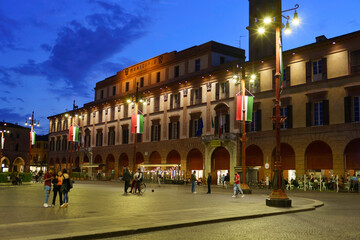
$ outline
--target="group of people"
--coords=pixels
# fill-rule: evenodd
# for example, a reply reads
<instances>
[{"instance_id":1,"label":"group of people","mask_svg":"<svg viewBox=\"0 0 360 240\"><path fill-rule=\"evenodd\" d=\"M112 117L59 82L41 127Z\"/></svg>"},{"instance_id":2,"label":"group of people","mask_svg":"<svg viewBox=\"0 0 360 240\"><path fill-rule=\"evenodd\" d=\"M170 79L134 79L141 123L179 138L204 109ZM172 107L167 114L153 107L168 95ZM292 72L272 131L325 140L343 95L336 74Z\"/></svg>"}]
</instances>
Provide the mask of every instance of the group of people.
<instances>
[{"instance_id":1,"label":"group of people","mask_svg":"<svg viewBox=\"0 0 360 240\"><path fill-rule=\"evenodd\" d=\"M136 173L133 176L133 180L131 186L130 193L136 193L137 191L140 192L140 186L143 180L143 173L141 170L141 168L138 168ZM123 179L125 182L124 189L124 193L126 194L128 193L128 189L130 186L131 174L128 168L125 168L124 170Z\"/></svg>"},{"instance_id":2,"label":"group of people","mask_svg":"<svg viewBox=\"0 0 360 240\"><path fill-rule=\"evenodd\" d=\"M73 187L72 182L68 173L67 174L67 169L64 169L56 174L55 173L54 169L50 169L45 173L44 180L45 198L44 207L47 208L51 206L54 207L56 201L57 195L59 195L59 199L60 207L63 208L68 207L69 203L68 205L69 199L68 194L71 188ZM51 190L52 188L53 190L53 195L52 204L50 205L48 204L48 200L50 196Z\"/></svg>"},{"instance_id":3,"label":"group of people","mask_svg":"<svg viewBox=\"0 0 360 240\"><path fill-rule=\"evenodd\" d=\"M236 173L235 171L234 184L234 193L232 197L237 197L239 193L241 193L241 197L244 197L244 194L241 188L240 183L240 176L237 171ZM192 188L191 190L193 194L197 194L195 190L197 181L196 175L196 171L193 171L192 175L191 176ZM212 179L210 171L208 174L207 180L208 190L207 194L211 194L211 185ZM228 177L229 179L229 174L227 174L227 176L224 176L224 181ZM229 182L230 179L226 180Z\"/></svg>"},{"instance_id":4,"label":"group of people","mask_svg":"<svg viewBox=\"0 0 360 240\"><path fill-rule=\"evenodd\" d=\"M41 169L38 173L36 170L31 172L32 174L33 182L42 182L43 172Z\"/></svg>"}]
</instances>

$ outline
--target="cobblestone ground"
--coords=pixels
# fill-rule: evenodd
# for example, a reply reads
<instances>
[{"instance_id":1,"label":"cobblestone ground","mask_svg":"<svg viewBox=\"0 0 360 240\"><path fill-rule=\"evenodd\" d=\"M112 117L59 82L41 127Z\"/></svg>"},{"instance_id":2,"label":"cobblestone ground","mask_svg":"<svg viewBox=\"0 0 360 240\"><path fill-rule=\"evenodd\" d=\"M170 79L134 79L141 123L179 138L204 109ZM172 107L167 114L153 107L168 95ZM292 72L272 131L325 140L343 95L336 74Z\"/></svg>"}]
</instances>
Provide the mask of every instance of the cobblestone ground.
<instances>
[{"instance_id":1,"label":"cobblestone ground","mask_svg":"<svg viewBox=\"0 0 360 240\"><path fill-rule=\"evenodd\" d=\"M319 200L324 202L324 206L313 211L281 215L254 219L204 225L147 233L115 238L110 239L156 239L160 240L175 239L208 239L206 240L217 239L289 239L293 240L298 239L315 239L319 240L326 239L355 239L360 239L360 193L312 192L293 191L287 194L291 197L305 197ZM266 193L269 191L263 190L253 192L257 193Z\"/></svg>"},{"instance_id":2,"label":"cobblestone ground","mask_svg":"<svg viewBox=\"0 0 360 240\"><path fill-rule=\"evenodd\" d=\"M56 223L64 223L69 221L70 225L63 225L63 227L79 230L82 225L97 224L96 221L105 222L125 214L128 221L138 221L143 219L143 213L148 213L157 221L167 222L175 219L180 213L191 218L193 213L203 215L205 211L217 212L221 206L228 206L229 211L234 208L249 212L253 214L260 205L264 207L266 196L271 192L267 190L254 190L252 195L248 195L243 198L231 198L232 188L213 187L211 195L206 194L207 189L205 186L197 187L198 194L190 194L190 186L163 185L160 187L148 185L147 191L143 196L131 195L123 196L123 184L115 182L76 183L69 195L70 199L70 206L66 209L59 208L57 200L56 207L46 209L42 207L44 199L43 187L40 183L27 186L0 187L0 229L8 232L8 238L0 235L0 239L19 238L24 238L30 229L47 234L56 234ZM222 223L204 225L139 234L111 239L262 239L360 239L360 218L359 193L309 192L293 191L288 193L289 197L293 197L298 203L307 204L307 200L298 200L302 198L317 199L324 202L326 205L314 211L297 213ZM128 225L128 222L118 222L117 226ZM50 222L55 228L50 228L43 225ZM155 216L160 213L164 219Z\"/></svg>"}]
</instances>

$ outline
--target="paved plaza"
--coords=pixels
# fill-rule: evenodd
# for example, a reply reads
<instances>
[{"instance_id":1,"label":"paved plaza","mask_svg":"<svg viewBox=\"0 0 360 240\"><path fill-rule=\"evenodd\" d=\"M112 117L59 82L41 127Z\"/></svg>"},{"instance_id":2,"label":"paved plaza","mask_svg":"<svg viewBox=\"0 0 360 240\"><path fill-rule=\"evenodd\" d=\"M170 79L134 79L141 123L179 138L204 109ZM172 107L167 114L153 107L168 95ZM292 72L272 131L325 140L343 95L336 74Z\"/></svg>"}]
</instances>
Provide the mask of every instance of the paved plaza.
<instances>
[{"instance_id":1,"label":"paved plaza","mask_svg":"<svg viewBox=\"0 0 360 240\"><path fill-rule=\"evenodd\" d=\"M219 187L213 187L213 194L206 194L207 186L197 187L197 194L190 194L190 186L162 185L161 187L149 186L145 194L141 196L131 194L123 195L123 184L118 182L81 182L75 184L69 195L71 205L66 209L59 208L59 204L52 208L43 208L44 193L42 184L37 184L9 187L0 187L0 223L1 239L57 239L73 237L79 239L108 238L122 236L127 239L140 237L141 239L156 238L157 234L165 239L165 234L169 232L184 233L188 232L187 239L192 239L193 233L188 229L198 228L197 234L201 234L201 229L204 228L204 234L209 233L214 229L223 231L234 225L242 226L247 221L252 222L252 226L260 225L272 219L270 226L286 216L296 223L297 229L304 225L310 224L312 219L318 219L318 212L334 210L339 211L343 201L347 208L360 197L358 194L325 192L321 193L294 191L288 193L293 202L293 207L288 209L267 207L264 202L270 190L255 190L253 194L247 195L243 198L231 198L232 190ZM353 221L359 218L349 209L345 212L341 211L346 217L341 216L341 225L352 226L346 224L347 220ZM337 228L332 222L339 216L334 216L333 220L324 218L323 222L331 222L331 228ZM226 230L223 235L224 239L230 238L230 232ZM329 199L333 199L330 205L331 209L325 204ZM179 235L170 234L175 239L181 239ZM321 206L324 201L325 206L315 210L316 206ZM313 216L308 219L301 216ZM261 227L260 232L267 231Z\"/></svg>"}]
</instances>

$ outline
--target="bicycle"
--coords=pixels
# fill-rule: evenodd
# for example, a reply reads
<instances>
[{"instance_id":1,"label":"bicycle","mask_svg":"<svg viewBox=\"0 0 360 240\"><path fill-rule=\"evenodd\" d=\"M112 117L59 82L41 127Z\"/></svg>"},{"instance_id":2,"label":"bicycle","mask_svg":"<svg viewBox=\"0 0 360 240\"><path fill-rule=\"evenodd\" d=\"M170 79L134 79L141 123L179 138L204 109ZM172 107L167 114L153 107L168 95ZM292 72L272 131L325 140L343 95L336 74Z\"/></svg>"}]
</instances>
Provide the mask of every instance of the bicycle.
<instances>
[{"instance_id":1,"label":"bicycle","mask_svg":"<svg viewBox=\"0 0 360 240\"><path fill-rule=\"evenodd\" d=\"M146 185L143 181L140 185L139 193L141 194L145 193L146 189Z\"/></svg>"}]
</instances>

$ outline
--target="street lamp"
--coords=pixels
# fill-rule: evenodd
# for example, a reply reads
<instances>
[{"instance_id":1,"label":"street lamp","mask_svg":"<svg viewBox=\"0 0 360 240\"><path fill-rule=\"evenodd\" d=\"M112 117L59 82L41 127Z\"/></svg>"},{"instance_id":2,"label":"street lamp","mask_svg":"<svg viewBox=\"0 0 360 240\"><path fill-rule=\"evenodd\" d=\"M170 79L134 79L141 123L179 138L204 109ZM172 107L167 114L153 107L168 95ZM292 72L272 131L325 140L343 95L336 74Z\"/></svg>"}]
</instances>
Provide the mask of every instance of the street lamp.
<instances>
[{"instance_id":1,"label":"street lamp","mask_svg":"<svg viewBox=\"0 0 360 240\"><path fill-rule=\"evenodd\" d=\"M147 103L145 99L145 101L141 98L139 98L138 87L139 89L139 82L137 82L136 91L135 96L132 96L130 100L130 98L125 101L130 104L135 105L135 118L137 117L138 111L138 106L139 102L146 106ZM140 127L135 124L134 129L135 129L134 134L134 146L133 165L133 173L137 172L136 171L136 157L137 139L137 127ZM132 118L132 125L133 123L133 116Z\"/></svg>"},{"instance_id":2,"label":"street lamp","mask_svg":"<svg viewBox=\"0 0 360 240\"><path fill-rule=\"evenodd\" d=\"M241 119L242 123L242 134L241 138L239 135L240 140L242 143L242 182L241 187L243 191L247 193L251 193L251 191L247 183L246 182L246 160L245 162L246 154L246 142L248 138L246 136L246 108L245 104L242 104L241 115L242 115ZM235 73L233 77L233 82L236 84L241 84L241 88L242 100L244 103L245 99L245 95L246 91L245 84L246 79L245 74L245 70L243 66L242 69L241 78L240 75ZM250 83L253 83L256 79L256 75L252 73L248 79ZM240 120L237 115L237 120Z\"/></svg>"},{"instance_id":3,"label":"street lamp","mask_svg":"<svg viewBox=\"0 0 360 240\"><path fill-rule=\"evenodd\" d=\"M71 113L66 113L65 116L66 117L69 119L70 119L69 138L70 144L69 155L69 174L71 177L72 167L72 162L73 148L74 140L73 136L76 135L78 136L78 130L77 132L75 128L74 130L74 125L73 120L78 117L78 114L73 111L78 109L78 106L75 105L75 101L74 99L73 105L73 109ZM78 128L77 126L76 128ZM71 128L71 132L70 130ZM76 138L75 139L76 141ZM66 166L67 168L67 165Z\"/></svg>"},{"instance_id":4,"label":"street lamp","mask_svg":"<svg viewBox=\"0 0 360 240\"><path fill-rule=\"evenodd\" d=\"M31 129L30 134L30 142L29 157L29 161L27 165L27 170L30 170L31 155L31 151L32 145L36 144L35 143L35 137L36 135L34 131L33 132L33 127L35 126L40 127L40 124L38 120L36 124L36 120L34 118L34 111L32 111L32 116L25 120L25 126L29 125ZM29 123L28 121L29 119Z\"/></svg>"},{"instance_id":5,"label":"street lamp","mask_svg":"<svg viewBox=\"0 0 360 240\"><path fill-rule=\"evenodd\" d=\"M282 165L281 163L280 152L281 141L280 136L280 131L281 123L287 118L280 115L280 93L281 77L283 73L282 66L282 52L281 29L284 27L282 23L282 16L287 20L286 26L284 32L286 34L290 34L291 30L289 24L290 16L283 16L282 13L290 11L295 10L295 12L292 23L297 26L300 22L296 10L300 7L297 3L294 8L282 11L281 8L281 0L277 0L276 4L277 4L276 8L277 12L275 16L274 26L275 28L276 62L275 87L275 117L272 118L275 124L276 134L276 153L274 167L273 190L272 192L266 200L266 206L285 207L291 207L291 201L288 197L285 192L285 184L283 180Z\"/></svg>"}]
</instances>

